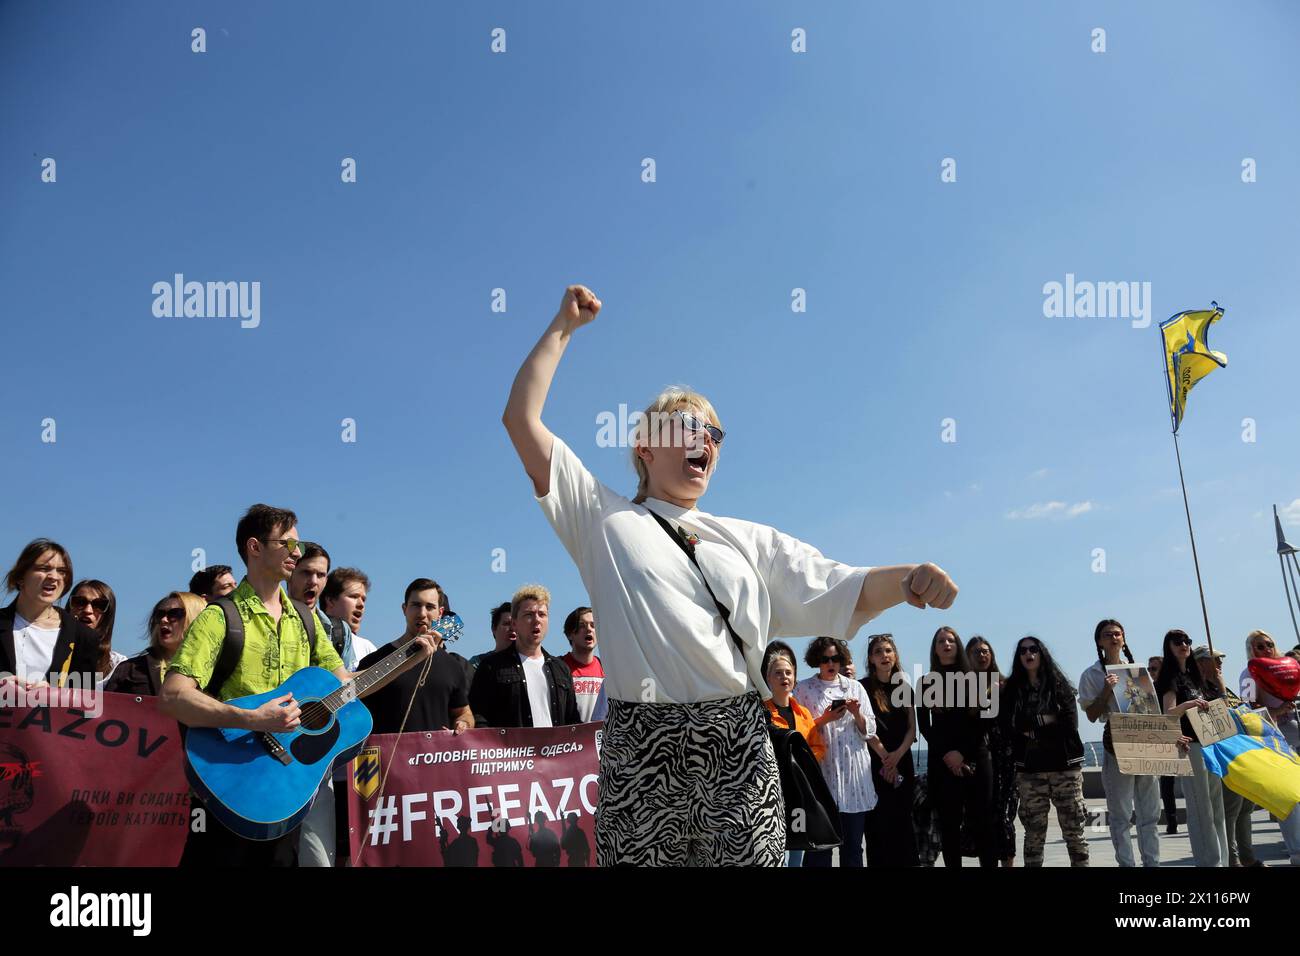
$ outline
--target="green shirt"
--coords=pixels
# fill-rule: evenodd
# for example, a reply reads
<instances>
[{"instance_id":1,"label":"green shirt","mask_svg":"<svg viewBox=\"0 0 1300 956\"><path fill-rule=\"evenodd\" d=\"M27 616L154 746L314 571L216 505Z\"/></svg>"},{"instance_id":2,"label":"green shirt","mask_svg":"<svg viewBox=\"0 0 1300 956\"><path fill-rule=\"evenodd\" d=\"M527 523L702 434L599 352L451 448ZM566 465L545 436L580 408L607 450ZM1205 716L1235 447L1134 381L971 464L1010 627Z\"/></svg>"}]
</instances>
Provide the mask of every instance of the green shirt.
<instances>
[{"instance_id":1,"label":"green shirt","mask_svg":"<svg viewBox=\"0 0 1300 956\"><path fill-rule=\"evenodd\" d=\"M293 674L307 666L317 666L332 672L344 665L331 643L329 631L317 625L315 647L310 646L308 633L291 600L282 591L282 612L278 625L245 578L228 597L234 601L243 623L245 638L243 653L232 674L216 694L221 701L264 693L275 689ZM210 605L201 612L188 629L167 669L193 678L202 689L211 678L225 637L225 616L220 606Z\"/></svg>"}]
</instances>

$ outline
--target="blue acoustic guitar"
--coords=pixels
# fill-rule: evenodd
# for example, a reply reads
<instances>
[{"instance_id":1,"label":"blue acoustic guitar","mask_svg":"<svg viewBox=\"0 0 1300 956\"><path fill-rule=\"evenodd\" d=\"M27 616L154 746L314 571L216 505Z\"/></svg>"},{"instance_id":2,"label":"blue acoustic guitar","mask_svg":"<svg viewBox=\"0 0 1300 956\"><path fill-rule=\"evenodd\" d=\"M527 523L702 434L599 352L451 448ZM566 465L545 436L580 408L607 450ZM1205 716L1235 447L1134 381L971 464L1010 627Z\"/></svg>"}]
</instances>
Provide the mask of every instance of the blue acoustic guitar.
<instances>
[{"instance_id":1,"label":"blue acoustic guitar","mask_svg":"<svg viewBox=\"0 0 1300 956\"><path fill-rule=\"evenodd\" d=\"M301 712L300 726L287 734L220 728L189 728L185 740L187 778L210 812L226 827L246 839L273 840L296 828L307 814L322 781L336 759L351 759L373 729L371 714L358 697L398 669L420 650L413 639L345 684L328 671L318 667L304 667L271 692L226 701L229 705L252 711L268 701L292 692ZM432 627L446 642L457 640L464 626L458 615L447 615Z\"/></svg>"}]
</instances>

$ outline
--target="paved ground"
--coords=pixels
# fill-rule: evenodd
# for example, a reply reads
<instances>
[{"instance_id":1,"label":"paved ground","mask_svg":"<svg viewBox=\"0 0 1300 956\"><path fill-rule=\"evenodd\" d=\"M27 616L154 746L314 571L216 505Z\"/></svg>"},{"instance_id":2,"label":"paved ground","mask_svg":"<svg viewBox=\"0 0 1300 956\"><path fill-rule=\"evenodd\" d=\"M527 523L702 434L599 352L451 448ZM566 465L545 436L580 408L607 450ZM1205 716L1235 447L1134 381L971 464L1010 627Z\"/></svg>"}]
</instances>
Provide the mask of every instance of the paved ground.
<instances>
[{"instance_id":1,"label":"paved ground","mask_svg":"<svg viewBox=\"0 0 1300 956\"><path fill-rule=\"evenodd\" d=\"M1269 866L1289 867L1289 858L1277 824L1268 814L1261 810L1252 815L1252 836L1256 857ZM1180 824L1176 835L1167 835L1163 823L1159 829L1161 866L1195 866L1185 825ZM1103 821L1084 830L1089 846L1090 858L1089 865L1093 867L1117 867L1108 828ZM1048 867L1068 867L1070 863L1065 844L1053 810L1050 815L1045 851L1044 865ZM1099 811L1097 819L1104 821L1105 801L1087 800L1089 811ZM1022 854L1023 830L1017 822L1017 844ZM1135 857L1140 861L1134 828L1132 841ZM972 858L964 861L965 866L978 866L977 861ZM941 858L935 865L939 867L943 866ZM1017 865L1021 865L1024 860L1017 858Z\"/></svg>"},{"instance_id":2,"label":"paved ground","mask_svg":"<svg viewBox=\"0 0 1300 956\"><path fill-rule=\"evenodd\" d=\"M1252 816L1252 836L1256 857L1269 866L1289 866L1289 858L1276 821L1261 809ZM1185 824L1180 824L1176 834L1168 835L1162 823L1159 829L1161 866L1195 866ZM1085 829L1090 854L1089 866L1117 867L1108 827L1103 821ZM1044 865L1048 867L1069 867L1070 861L1054 809L1050 814L1045 852ZM1097 819L1104 821L1105 801L1088 800L1089 811L1099 811ZM1017 822L1017 843L1022 854L1023 830ZM1135 857L1140 861L1136 843L1136 831L1134 827L1132 841ZM977 860L964 861L969 865L977 865ZM1024 861L1017 859L1017 866ZM941 859L935 865L942 866Z\"/></svg>"}]
</instances>

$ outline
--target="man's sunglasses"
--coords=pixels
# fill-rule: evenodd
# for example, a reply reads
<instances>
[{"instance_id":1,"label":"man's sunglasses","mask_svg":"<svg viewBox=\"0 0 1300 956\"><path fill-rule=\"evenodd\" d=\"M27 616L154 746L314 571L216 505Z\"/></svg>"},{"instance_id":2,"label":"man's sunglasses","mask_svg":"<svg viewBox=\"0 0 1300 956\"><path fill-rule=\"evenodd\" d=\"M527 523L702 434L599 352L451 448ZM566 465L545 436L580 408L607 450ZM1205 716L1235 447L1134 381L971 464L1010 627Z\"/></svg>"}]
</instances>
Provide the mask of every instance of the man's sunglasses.
<instances>
[{"instance_id":1,"label":"man's sunglasses","mask_svg":"<svg viewBox=\"0 0 1300 956\"><path fill-rule=\"evenodd\" d=\"M107 598L95 598L93 599L82 596L75 596L70 599L69 604L74 611L84 610L88 606L92 607L97 611L102 614L107 612L110 603Z\"/></svg>"},{"instance_id":2,"label":"man's sunglasses","mask_svg":"<svg viewBox=\"0 0 1300 956\"><path fill-rule=\"evenodd\" d=\"M300 550L301 543L300 539L286 538L281 539L264 539L264 543L268 545L279 544L283 544L288 552L292 553Z\"/></svg>"},{"instance_id":3,"label":"man's sunglasses","mask_svg":"<svg viewBox=\"0 0 1300 956\"><path fill-rule=\"evenodd\" d=\"M682 422L686 430L694 433L702 430L708 433L715 445L720 445L725 437L724 431L716 426L708 423L687 412L679 411L674 413Z\"/></svg>"}]
</instances>

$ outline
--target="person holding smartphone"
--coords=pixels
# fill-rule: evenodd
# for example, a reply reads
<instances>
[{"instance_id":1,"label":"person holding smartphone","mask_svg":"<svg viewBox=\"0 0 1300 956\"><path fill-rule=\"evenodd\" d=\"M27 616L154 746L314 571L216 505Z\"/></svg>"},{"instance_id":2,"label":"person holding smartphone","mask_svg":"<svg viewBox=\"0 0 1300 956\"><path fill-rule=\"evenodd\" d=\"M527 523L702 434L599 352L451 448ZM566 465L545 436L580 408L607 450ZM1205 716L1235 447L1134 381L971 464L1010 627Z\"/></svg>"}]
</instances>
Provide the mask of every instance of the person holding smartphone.
<instances>
[{"instance_id":1,"label":"person holding smartphone","mask_svg":"<svg viewBox=\"0 0 1300 956\"><path fill-rule=\"evenodd\" d=\"M841 671L851 657L847 642L823 635L810 644L804 660L819 672L795 686L794 696L811 715L823 738L825 750L820 763L823 775L839 809L843 841L840 851L840 866L852 868L863 868L863 847L868 815L877 805L877 793L872 778L872 751L883 761L889 756L876 735L875 717L865 690L859 682L846 677ZM833 850L811 851L805 856L805 867L830 867Z\"/></svg>"}]
</instances>

